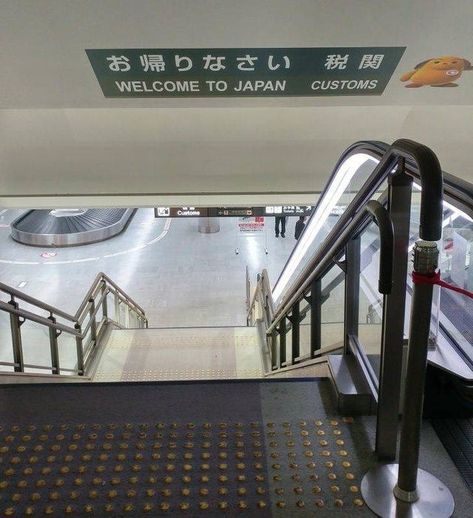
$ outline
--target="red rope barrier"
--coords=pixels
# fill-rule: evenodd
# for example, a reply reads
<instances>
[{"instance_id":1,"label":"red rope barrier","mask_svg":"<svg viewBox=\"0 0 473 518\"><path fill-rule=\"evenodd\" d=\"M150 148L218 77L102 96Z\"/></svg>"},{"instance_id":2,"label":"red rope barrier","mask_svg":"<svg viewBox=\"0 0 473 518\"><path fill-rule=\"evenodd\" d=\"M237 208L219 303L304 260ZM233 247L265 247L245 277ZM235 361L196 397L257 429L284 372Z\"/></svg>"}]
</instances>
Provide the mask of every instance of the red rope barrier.
<instances>
[{"instance_id":1,"label":"red rope barrier","mask_svg":"<svg viewBox=\"0 0 473 518\"><path fill-rule=\"evenodd\" d=\"M426 275L415 272L412 272L412 279L414 284L425 284L438 285L444 288L449 289L473 299L473 292L467 290L453 285L441 280L440 275L440 270L432 275Z\"/></svg>"}]
</instances>

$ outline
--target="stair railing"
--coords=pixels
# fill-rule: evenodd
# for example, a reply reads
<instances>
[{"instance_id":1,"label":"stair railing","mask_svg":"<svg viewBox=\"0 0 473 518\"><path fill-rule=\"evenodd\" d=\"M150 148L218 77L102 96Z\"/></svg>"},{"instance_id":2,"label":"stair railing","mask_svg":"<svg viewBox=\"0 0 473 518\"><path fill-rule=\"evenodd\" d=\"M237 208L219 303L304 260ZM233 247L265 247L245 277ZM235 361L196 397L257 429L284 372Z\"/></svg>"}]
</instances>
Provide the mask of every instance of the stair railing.
<instances>
[{"instance_id":1,"label":"stair railing","mask_svg":"<svg viewBox=\"0 0 473 518\"><path fill-rule=\"evenodd\" d=\"M0 361L0 366L12 367L16 373L41 371L45 370L57 375L65 373L83 376L86 372L109 323L126 328L148 328L148 322L145 312L139 305L105 274L100 272L96 277L75 314L70 314L0 282L0 294L8 295L9 301L0 301L0 310L9 314L13 361ZM26 362L24 356L24 335L22 327L25 322L39 324L40 328L48 332L50 359L49 365ZM75 364L73 368L67 368L61 365L61 358L63 351L59 343L61 334L75 341ZM113 308L109 308L109 298L113 298Z\"/></svg>"}]
</instances>

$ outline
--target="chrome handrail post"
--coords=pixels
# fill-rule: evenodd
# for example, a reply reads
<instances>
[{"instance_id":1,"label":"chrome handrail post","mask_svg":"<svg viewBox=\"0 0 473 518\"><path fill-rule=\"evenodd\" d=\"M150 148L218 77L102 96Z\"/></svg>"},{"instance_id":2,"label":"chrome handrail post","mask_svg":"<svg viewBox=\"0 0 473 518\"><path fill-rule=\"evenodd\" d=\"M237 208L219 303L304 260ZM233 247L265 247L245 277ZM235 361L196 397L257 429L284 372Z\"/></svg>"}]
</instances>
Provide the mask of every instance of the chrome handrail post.
<instances>
[{"instance_id":1,"label":"chrome handrail post","mask_svg":"<svg viewBox=\"0 0 473 518\"><path fill-rule=\"evenodd\" d=\"M107 305L108 288L106 282L103 278L101 282L102 284L101 290L102 292L102 307L103 317L106 321L108 318L108 303Z\"/></svg>"},{"instance_id":2,"label":"chrome handrail post","mask_svg":"<svg viewBox=\"0 0 473 518\"><path fill-rule=\"evenodd\" d=\"M76 323L74 327L79 334L76 338L76 342L77 364L77 374L83 377L84 373L84 362L83 343L83 339L81 327L80 323Z\"/></svg>"},{"instance_id":3,"label":"chrome handrail post","mask_svg":"<svg viewBox=\"0 0 473 518\"><path fill-rule=\"evenodd\" d=\"M52 374L60 374L60 364L58 348L58 339L59 333L55 327L50 327L49 330L50 354L51 354L51 368ZM48 318L51 322L56 323L56 319L51 313Z\"/></svg>"},{"instance_id":4,"label":"chrome handrail post","mask_svg":"<svg viewBox=\"0 0 473 518\"><path fill-rule=\"evenodd\" d=\"M24 363L22 345L21 330L20 328L22 324L21 317L15 314L10 313L10 322L13 352L14 364L15 362L14 369L15 372L24 372ZM19 309L19 304L12 298L8 303L16 309Z\"/></svg>"},{"instance_id":5,"label":"chrome handrail post","mask_svg":"<svg viewBox=\"0 0 473 518\"><path fill-rule=\"evenodd\" d=\"M120 312L120 302L119 297L117 291L114 291L114 300L115 320L118 325L122 324L121 323Z\"/></svg>"},{"instance_id":6,"label":"chrome handrail post","mask_svg":"<svg viewBox=\"0 0 473 518\"><path fill-rule=\"evenodd\" d=\"M88 300L90 305L89 310L90 325L91 337L91 341L93 341L95 346L97 339L97 325L95 315L95 300L92 298Z\"/></svg>"}]
</instances>

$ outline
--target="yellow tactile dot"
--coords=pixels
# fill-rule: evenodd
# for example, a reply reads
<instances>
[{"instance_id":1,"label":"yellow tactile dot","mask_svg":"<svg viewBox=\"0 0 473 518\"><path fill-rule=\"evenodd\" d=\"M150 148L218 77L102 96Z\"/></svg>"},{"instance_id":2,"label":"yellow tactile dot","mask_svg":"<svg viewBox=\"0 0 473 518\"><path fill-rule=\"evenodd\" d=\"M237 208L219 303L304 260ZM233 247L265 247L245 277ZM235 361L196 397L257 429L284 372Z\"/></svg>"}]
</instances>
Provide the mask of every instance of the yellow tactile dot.
<instances>
[{"instance_id":1,"label":"yellow tactile dot","mask_svg":"<svg viewBox=\"0 0 473 518\"><path fill-rule=\"evenodd\" d=\"M275 459L279 458L279 453L275 452L272 452L270 455L271 458Z\"/></svg>"},{"instance_id":2,"label":"yellow tactile dot","mask_svg":"<svg viewBox=\"0 0 473 518\"><path fill-rule=\"evenodd\" d=\"M315 502L315 506L321 508L325 506L325 503L323 499L317 499Z\"/></svg>"},{"instance_id":3,"label":"yellow tactile dot","mask_svg":"<svg viewBox=\"0 0 473 518\"><path fill-rule=\"evenodd\" d=\"M202 488L199 490L199 494L202 496L205 496L209 494L209 492L208 488Z\"/></svg>"},{"instance_id":4,"label":"yellow tactile dot","mask_svg":"<svg viewBox=\"0 0 473 518\"><path fill-rule=\"evenodd\" d=\"M201 454L201 458L205 460L209 459L210 457L210 453L206 452L204 452Z\"/></svg>"},{"instance_id":5,"label":"yellow tactile dot","mask_svg":"<svg viewBox=\"0 0 473 518\"><path fill-rule=\"evenodd\" d=\"M37 501L41 499L41 497L40 493L35 493L37 492L30 494L30 499L33 501Z\"/></svg>"},{"instance_id":6,"label":"yellow tactile dot","mask_svg":"<svg viewBox=\"0 0 473 518\"><path fill-rule=\"evenodd\" d=\"M20 453L24 453L22 452L26 451L26 446L22 445L19 445L16 449L17 452Z\"/></svg>"},{"instance_id":7,"label":"yellow tactile dot","mask_svg":"<svg viewBox=\"0 0 473 518\"><path fill-rule=\"evenodd\" d=\"M335 506L340 508L343 507L344 503L342 499L335 499L334 504Z\"/></svg>"},{"instance_id":8,"label":"yellow tactile dot","mask_svg":"<svg viewBox=\"0 0 473 518\"><path fill-rule=\"evenodd\" d=\"M325 431L323 430L317 430L317 435L322 436L326 435L325 434Z\"/></svg>"},{"instance_id":9,"label":"yellow tactile dot","mask_svg":"<svg viewBox=\"0 0 473 518\"><path fill-rule=\"evenodd\" d=\"M170 508L170 504L167 502L161 502L159 505L160 510L164 511L168 511Z\"/></svg>"},{"instance_id":10,"label":"yellow tactile dot","mask_svg":"<svg viewBox=\"0 0 473 518\"><path fill-rule=\"evenodd\" d=\"M322 456L331 456L331 452L327 450L323 450L321 453Z\"/></svg>"},{"instance_id":11,"label":"yellow tactile dot","mask_svg":"<svg viewBox=\"0 0 473 518\"><path fill-rule=\"evenodd\" d=\"M354 493L357 493L359 490L358 486L354 485L350 486L350 491Z\"/></svg>"},{"instance_id":12,"label":"yellow tactile dot","mask_svg":"<svg viewBox=\"0 0 473 518\"><path fill-rule=\"evenodd\" d=\"M118 494L119 493L115 490L109 490L107 494L107 498L111 499L115 498Z\"/></svg>"},{"instance_id":13,"label":"yellow tactile dot","mask_svg":"<svg viewBox=\"0 0 473 518\"><path fill-rule=\"evenodd\" d=\"M334 473L332 472L328 474L328 479L331 480L335 480L337 479L337 475Z\"/></svg>"},{"instance_id":14,"label":"yellow tactile dot","mask_svg":"<svg viewBox=\"0 0 473 518\"><path fill-rule=\"evenodd\" d=\"M53 514L55 512L55 508L53 506L49 506L49 505L44 508L44 514L49 515Z\"/></svg>"},{"instance_id":15,"label":"yellow tactile dot","mask_svg":"<svg viewBox=\"0 0 473 518\"><path fill-rule=\"evenodd\" d=\"M202 447L205 449L207 449L211 447L211 443L209 441L205 441L202 443Z\"/></svg>"},{"instance_id":16,"label":"yellow tactile dot","mask_svg":"<svg viewBox=\"0 0 473 518\"><path fill-rule=\"evenodd\" d=\"M15 493L11 496L11 500L14 502L17 502L21 500L21 494L19 493Z\"/></svg>"},{"instance_id":17,"label":"yellow tactile dot","mask_svg":"<svg viewBox=\"0 0 473 518\"><path fill-rule=\"evenodd\" d=\"M310 474L309 477L310 480L314 481L319 480L319 476L316 474Z\"/></svg>"},{"instance_id":18,"label":"yellow tactile dot","mask_svg":"<svg viewBox=\"0 0 473 518\"><path fill-rule=\"evenodd\" d=\"M228 453L226 452L219 452L218 457L222 459L226 459L228 457Z\"/></svg>"},{"instance_id":19,"label":"yellow tactile dot","mask_svg":"<svg viewBox=\"0 0 473 518\"><path fill-rule=\"evenodd\" d=\"M148 502L143 505L143 511L145 512L149 512L153 510L154 506L153 504Z\"/></svg>"},{"instance_id":20,"label":"yellow tactile dot","mask_svg":"<svg viewBox=\"0 0 473 518\"><path fill-rule=\"evenodd\" d=\"M16 511L14 507L7 507L4 512L4 516L12 516L14 515Z\"/></svg>"},{"instance_id":21,"label":"yellow tactile dot","mask_svg":"<svg viewBox=\"0 0 473 518\"><path fill-rule=\"evenodd\" d=\"M11 476L15 474L15 470L13 468L9 468L5 470L4 473L7 476Z\"/></svg>"},{"instance_id":22,"label":"yellow tactile dot","mask_svg":"<svg viewBox=\"0 0 473 518\"><path fill-rule=\"evenodd\" d=\"M49 499L55 501L55 500L59 500L61 496L59 492L55 491L54 491L49 494Z\"/></svg>"},{"instance_id":23,"label":"yellow tactile dot","mask_svg":"<svg viewBox=\"0 0 473 518\"><path fill-rule=\"evenodd\" d=\"M334 429L333 432L334 435L338 436L342 434L342 432L340 430L336 429Z\"/></svg>"},{"instance_id":24,"label":"yellow tactile dot","mask_svg":"<svg viewBox=\"0 0 473 518\"><path fill-rule=\"evenodd\" d=\"M224 470L228 469L228 464L226 463L220 463L218 466L220 470Z\"/></svg>"},{"instance_id":25,"label":"yellow tactile dot","mask_svg":"<svg viewBox=\"0 0 473 518\"><path fill-rule=\"evenodd\" d=\"M228 494L228 488L224 487L219 487L218 490L218 494L220 495L224 495Z\"/></svg>"},{"instance_id":26,"label":"yellow tactile dot","mask_svg":"<svg viewBox=\"0 0 473 518\"><path fill-rule=\"evenodd\" d=\"M190 483L191 481L191 477L188 475L184 475L182 478L182 482L185 483Z\"/></svg>"},{"instance_id":27,"label":"yellow tactile dot","mask_svg":"<svg viewBox=\"0 0 473 518\"><path fill-rule=\"evenodd\" d=\"M170 489L166 488L162 490L161 491L161 495L165 497L168 497L172 495L172 491Z\"/></svg>"},{"instance_id":28,"label":"yellow tactile dot","mask_svg":"<svg viewBox=\"0 0 473 518\"><path fill-rule=\"evenodd\" d=\"M190 490L190 489L186 487L181 489L181 494L184 496L189 496L191 491Z\"/></svg>"},{"instance_id":29,"label":"yellow tactile dot","mask_svg":"<svg viewBox=\"0 0 473 518\"><path fill-rule=\"evenodd\" d=\"M40 445L35 445L33 449L33 451L38 452L43 451L44 447L43 446L39 444Z\"/></svg>"},{"instance_id":30,"label":"yellow tactile dot","mask_svg":"<svg viewBox=\"0 0 473 518\"><path fill-rule=\"evenodd\" d=\"M157 452L153 453L152 454L151 456L153 460L159 460L161 457L160 453L155 453Z\"/></svg>"},{"instance_id":31,"label":"yellow tactile dot","mask_svg":"<svg viewBox=\"0 0 473 518\"><path fill-rule=\"evenodd\" d=\"M219 482L224 483L228 481L228 476L223 474L220 474L218 477Z\"/></svg>"},{"instance_id":32,"label":"yellow tactile dot","mask_svg":"<svg viewBox=\"0 0 473 518\"><path fill-rule=\"evenodd\" d=\"M29 506L25 508L25 510L24 514L27 516L32 516L35 512L35 508L33 506Z\"/></svg>"},{"instance_id":33,"label":"yellow tactile dot","mask_svg":"<svg viewBox=\"0 0 473 518\"><path fill-rule=\"evenodd\" d=\"M255 480L259 482L261 482L265 480L265 479L264 475L260 474L258 474L255 476Z\"/></svg>"},{"instance_id":34,"label":"yellow tactile dot","mask_svg":"<svg viewBox=\"0 0 473 518\"><path fill-rule=\"evenodd\" d=\"M210 470L210 464L206 463L202 463L204 464L201 464L200 469L202 471L206 471Z\"/></svg>"},{"instance_id":35,"label":"yellow tactile dot","mask_svg":"<svg viewBox=\"0 0 473 518\"><path fill-rule=\"evenodd\" d=\"M74 490L69 493L69 498L73 500L77 499L80 495L80 492Z\"/></svg>"},{"instance_id":36,"label":"yellow tactile dot","mask_svg":"<svg viewBox=\"0 0 473 518\"><path fill-rule=\"evenodd\" d=\"M334 462L330 461L326 461L324 464L327 468L332 469L334 466L335 465Z\"/></svg>"},{"instance_id":37,"label":"yellow tactile dot","mask_svg":"<svg viewBox=\"0 0 473 518\"><path fill-rule=\"evenodd\" d=\"M97 498L99 494L97 490L90 490L88 493L89 498L93 499Z\"/></svg>"},{"instance_id":38,"label":"yellow tactile dot","mask_svg":"<svg viewBox=\"0 0 473 518\"><path fill-rule=\"evenodd\" d=\"M126 494L128 498L132 498L136 497L137 493L138 492L134 489L128 489L126 493Z\"/></svg>"},{"instance_id":39,"label":"yellow tactile dot","mask_svg":"<svg viewBox=\"0 0 473 518\"><path fill-rule=\"evenodd\" d=\"M346 473L345 475L346 479L350 480L354 480L355 478L355 477L353 473Z\"/></svg>"},{"instance_id":40,"label":"yellow tactile dot","mask_svg":"<svg viewBox=\"0 0 473 518\"><path fill-rule=\"evenodd\" d=\"M138 481L139 480L137 476L132 476L128 478L128 482L131 484L136 484Z\"/></svg>"},{"instance_id":41,"label":"yellow tactile dot","mask_svg":"<svg viewBox=\"0 0 473 518\"><path fill-rule=\"evenodd\" d=\"M246 475L242 474L238 474L236 478L237 481L241 482L245 482L246 480Z\"/></svg>"},{"instance_id":42,"label":"yellow tactile dot","mask_svg":"<svg viewBox=\"0 0 473 518\"><path fill-rule=\"evenodd\" d=\"M193 458L193 453L191 452L185 452L183 456L185 458L183 459L189 460Z\"/></svg>"},{"instance_id":43,"label":"yellow tactile dot","mask_svg":"<svg viewBox=\"0 0 473 518\"><path fill-rule=\"evenodd\" d=\"M139 472L141 470L141 466L137 464L134 464L131 469L132 469L133 472Z\"/></svg>"},{"instance_id":44,"label":"yellow tactile dot","mask_svg":"<svg viewBox=\"0 0 473 518\"><path fill-rule=\"evenodd\" d=\"M200 502L199 503L199 508L202 510L206 510L210 507L209 506L208 502L204 501Z\"/></svg>"},{"instance_id":45,"label":"yellow tactile dot","mask_svg":"<svg viewBox=\"0 0 473 518\"><path fill-rule=\"evenodd\" d=\"M165 484L171 484L173 480L173 477L169 476L164 477L164 480L163 480Z\"/></svg>"},{"instance_id":46,"label":"yellow tactile dot","mask_svg":"<svg viewBox=\"0 0 473 518\"><path fill-rule=\"evenodd\" d=\"M336 485L332 485L331 484L330 489L333 493L338 493L340 491L340 487Z\"/></svg>"},{"instance_id":47,"label":"yellow tactile dot","mask_svg":"<svg viewBox=\"0 0 473 518\"><path fill-rule=\"evenodd\" d=\"M184 511L188 510L189 508L190 510L190 504L187 502L182 502L179 504L179 508Z\"/></svg>"},{"instance_id":48,"label":"yellow tactile dot","mask_svg":"<svg viewBox=\"0 0 473 518\"><path fill-rule=\"evenodd\" d=\"M224 510L228 509L229 505L228 502L223 501L219 501L221 502L218 502L218 507L220 510Z\"/></svg>"},{"instance_id":49,"label":"yellow tactile dot","mask_svg":"<svg viewBox=\"0 0 473 518\"><path fill-rule=\"evenodd\" d=\"M286 506L286 505L285 501L279 501L275 503L278 508L285 508Z\"/></svg>"},{"instance_id":50,"label":"yellow tactile dot","mask_svg":"<svg viewBox=\"0 0 473 518\"><path fill-rule=\"evenodd\" d=\"M275 494L280 495L284 494L284 488L275 488L275 491L274 489Z\"/></svg>"},{"instance_id":51,"label":"yellow tactile dot","mask_svg":"<svg viewBox=\"0 0 473 518\"><path fill-rule=\"evenodd\" d=\"M364 501L362 499L358 498L353 500L353 504L358 507L360 507L364 505Z\"/></svg>"},{"instance_id":52,"label":"yellow tactile dot","mask_svg":"<svg viewBox=\"0 0 473 518\"><path fill-rule=\"evenodd\" d=\"M241 496L246 494L247 493L247 489L243 487L239 487L237 490L237 494Z\"/></svg>"},{"instance_id":53,"label":"yellow tactile dot","mask_svg":"<svg viewBox=\"0 0 473 518\"><path fill-rule=\"evenodd\" d=\"M111 477L110 483L113 485L119 485L121 483L121 479L118 477L113 477L112 479Z\"/></svg>"},{"instance_id":54,"label":"yellow tactile dot","mask_svg":"<svg viewBox=\"0 0 473 518\"><path fill-rule=\"evenodd\" d=\"M104 510L106 513L110 513L114 512L114 508L113 504L109 503L108 503L104 505Z\"/></svg>"},{"instance_id":55,"label":"yellow tactile dot","mask_svg":"<svg viewBox=\"0 0 473 518\"><path fill-rule=\"evenodd\" d=\"M35 487L45 487L46 485L46 481L43 479L39 479L40 480L37 480L35 485L37 486Z\"/></svg>"},{"instance_id":56,"label":"yellow tactile dot","mask_svg":"<svg viewBox=\"0 0 473 518\"><path fill-rule=\"evenodd\" d=\"M0 480L0 489L4 489L8 487L9 484L8 481L6 481L2 480L1 482ZM22 485L23 486L18 485L18 487L22 487L26 487L27 484L26 481L21 481L19 482L24 482L25 484L24 486Z\"/></svg>"},{"instance_id":57,"label":"yellow tactile dot","mask_svg":"<svg viewBox=\"0 0 473 518\"><path fill-rule=\"evenodd\" d=\"M4 446L0 447L0 453L3 454L8 452L9 451L9 447L7 446Z\"/></svg>"},{"instance_id":58,"label":"yellow tactile dot","mask_svg":"<svg viewBox=\"0 0 473 518\"><path fill-rule=\"evenodd\" d=\"M127 503L123 505L123 511L127 512L131 512L135 509L133 504L129 503Z\"/></svg>"},{"instance_id":59,"label":"yellow tactile dot","mask_svg":"<svg viewBox=\"0 0 473 518\"><path fill-rule=\"evenodd\" d=\"M348 452L345 450L341 450L338 452L340 456L348 456Z\"/></svg>"},{"instance_id":60,"label":"yellow tactile dot","mask_svg":"<svg viewBox=\"0 0 473 518\"><path fill-rule=\"evenodd\" d=\"M248 507L248 503L246 501L242 500L241 499L238 503L238 508L241 509L247 509Z\"/></svg>"},{"instance_id":61,"label":"yellow tactile dot","mask_svg":"<svg viewBox=\"0 0 473 518\"><path fill-rule=\"evenodd\" d=\"M156 484L158 480L155 476L151 476L148 478L148 482L151 484Z\"/></svg>"},{"instance_id":62,"label":"yellow tactile dot","mask_svg":"<svg viewBox=\"0 0 473 518\"><path fill-rule=\"evenodd\" d=\"M291 448L295 446L295 442L293 441L287 441L286 443L287 447L290 447Z\"/></svg>"}]
</instances>

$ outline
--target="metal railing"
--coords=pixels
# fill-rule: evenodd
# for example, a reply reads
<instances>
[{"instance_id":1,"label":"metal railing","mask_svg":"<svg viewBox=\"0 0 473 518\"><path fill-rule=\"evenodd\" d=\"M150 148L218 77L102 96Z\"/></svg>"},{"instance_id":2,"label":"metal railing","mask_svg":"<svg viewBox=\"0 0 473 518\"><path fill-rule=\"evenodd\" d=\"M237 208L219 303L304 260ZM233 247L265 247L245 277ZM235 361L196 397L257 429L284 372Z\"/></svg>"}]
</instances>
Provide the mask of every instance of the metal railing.
<instances>
[{"instance_id":1,"label":"metal railing","mask_svg":"<svg viewBox=\"0 0 473 518\"><path fill-rule=\"evenodd\" d=\"M0 365L13 367L14 372L50 371L56 375L64 373L84 376L99 345L108 323L112 323L120 327L148 328L148 322L144 310L116 284L108 276L101 272L96 277L75 314L72 315L0 282L0 294L9 296L8 302L0 301L0 310L9 313L13 362L1 361ZM25 362L22 327L25 322L31 322L39 325L48 332L50 363L46 365ZM61 367L61 348L58 340L62 334L75 340L75 364L73 368ZM109 298L113 299L113 312L109 306Z\"/></svg>"}]
</instances>

